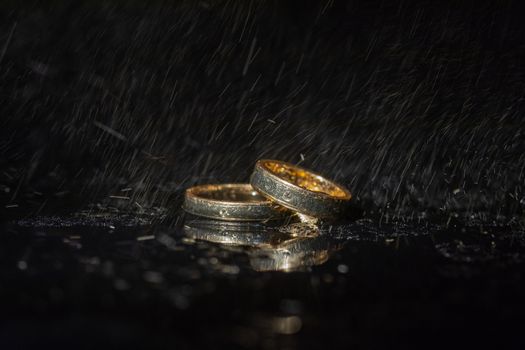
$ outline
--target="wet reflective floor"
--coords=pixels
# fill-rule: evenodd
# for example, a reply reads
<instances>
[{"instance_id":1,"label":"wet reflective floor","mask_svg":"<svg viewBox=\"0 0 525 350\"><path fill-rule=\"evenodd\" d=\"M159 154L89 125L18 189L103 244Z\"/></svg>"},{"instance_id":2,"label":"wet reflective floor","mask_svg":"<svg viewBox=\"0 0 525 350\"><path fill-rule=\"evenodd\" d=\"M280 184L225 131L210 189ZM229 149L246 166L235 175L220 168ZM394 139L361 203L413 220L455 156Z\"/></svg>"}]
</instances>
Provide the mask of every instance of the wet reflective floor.
<instances>
[{"instance_id":1,"label":"wet reflective floor","mask_svg":"<svg viewBox=\"0 0 525 350\"><path fill-rule=\"evenodd\" d=\"M380 348L391 345L424 345L429 348L456 345L495 345L519 349L524 342L521 335L524 323L524 282L525 234L519 227L482 224L478 222L435 224L413 221L379 221L365 218L350 222L315 225L290 221L276 224L235 224L185 217L170 227L156 221L155 214L146 216L84 212L65 217L38 217L12 221L5 225L0 239L1 301L3 312L0 340L3 346L19 345L23 347L42 345L87 347L127 346L191 348L329 348L333 346Z\"/></svg>"}]
</instances>

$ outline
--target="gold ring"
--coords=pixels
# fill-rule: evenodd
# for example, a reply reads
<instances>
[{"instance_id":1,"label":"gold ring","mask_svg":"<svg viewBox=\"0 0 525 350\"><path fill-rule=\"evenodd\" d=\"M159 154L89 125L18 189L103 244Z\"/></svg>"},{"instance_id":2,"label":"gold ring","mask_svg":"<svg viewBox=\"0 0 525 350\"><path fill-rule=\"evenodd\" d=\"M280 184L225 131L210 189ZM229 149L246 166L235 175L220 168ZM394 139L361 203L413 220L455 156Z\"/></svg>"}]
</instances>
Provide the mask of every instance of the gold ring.
<instances>
[{"instance_id":1,"label":"gold ring","mask_svg":"<svg viewBox=\"0 0 525 350\"><path fill-rule=\"evenodd\" d=\"M287 208L306 215L318 218L328 218L340 216L348 207L351 197L351 193L345 188L313 172L288 163L276 160L260 160L256 163L254 171L251 177L251 185L264 196Z\"/></svg>"},{"instance_id":2,"label":"gold ring","mask_svg":"<svg viewBox=\"0 0 525 350\"><path fill-rule=\"evenodd\" d=\"M184 210L194 215L221 220L240 221L259 221L278 218L283 216L284 210L261 195L249 184L220 184L218 185L203 185L195 186L186 190L185 194L185 198L183 206Z\"/></svg>"}]
</instances>

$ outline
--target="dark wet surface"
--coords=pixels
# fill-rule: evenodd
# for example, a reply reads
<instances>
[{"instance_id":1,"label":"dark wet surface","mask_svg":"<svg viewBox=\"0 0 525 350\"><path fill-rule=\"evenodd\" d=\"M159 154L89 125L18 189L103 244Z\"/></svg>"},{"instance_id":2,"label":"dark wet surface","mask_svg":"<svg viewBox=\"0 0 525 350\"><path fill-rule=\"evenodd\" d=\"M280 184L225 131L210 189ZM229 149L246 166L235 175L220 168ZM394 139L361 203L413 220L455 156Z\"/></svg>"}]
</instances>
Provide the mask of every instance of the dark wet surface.
<instances>
[{"instance_id":1,"label":"dark wet surface","mask_svg":"<svg viewBox=\"0 0 525 350\"><path fill-rule=\"evenodd\" d=\"M430 348L452 343L469 346L494 344L514 348L522 344L525 245L525 233L517 227L472 223L468 225L394 221L388 223L365 219L344 223L315 225L292 222L277 225L224 223L187 217L171 227L156 223L157 215L133 216L91 212L72 215L66 218L44 217L19 220L6 225L1 236L0 253L2 274L1 303L4 314L0 339L4 345L104 346L108 345L156 347L178 346L196 348L323 348L335 345L381 347L391 344L424 344Z\"/></svg>"}]
</instances>

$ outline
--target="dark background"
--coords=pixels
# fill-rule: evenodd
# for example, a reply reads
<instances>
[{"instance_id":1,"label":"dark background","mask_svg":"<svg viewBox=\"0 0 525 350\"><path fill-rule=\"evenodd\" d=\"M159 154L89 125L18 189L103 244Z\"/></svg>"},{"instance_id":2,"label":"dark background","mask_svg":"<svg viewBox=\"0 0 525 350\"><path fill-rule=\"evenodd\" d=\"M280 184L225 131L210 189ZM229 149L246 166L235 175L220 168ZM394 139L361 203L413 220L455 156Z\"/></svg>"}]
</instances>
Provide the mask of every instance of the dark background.
<instances>
[{"instance_id":1,"label":"dark background","mask_svg":"<svg viewBox=\"0 0 525 350\"><path fill-rule=\"evenodd\" d=\"M3 317L0 341L12 348L42 345L94 346L315 348L336 345L383 348L394 344L436 346L473 345L519 347L523 318L523 267L525 188L525 137L522 119L525 86L523 9L518 1L400 1L190 1L170 2L110 1L7 1L0 4L0 210L3 219L1 244ZM351 241L325 265L290 274L250 272L244 255L226 253L214 245L181 248L176 254L156 242L137 243L134 236L167 233L180 238L183 218L179 207L184 188L197 183L247 181L257 158L277 158L312 168L348 186L354 196L354 206L364 210L364 219L339 226ZM304 328L293 336L274 336L269 325L278 315L296 313L302 317ZM200 259L222 256L241 270L233 277L206 267L197 281L189 277ZM88 207L110 216L90 218L73 214ZM149 270L163 274L161 286L143 280ZM302 305L299 311L280 307L290 299ZM123 292L114 288L122 278L133 287ZM82 235L82 249L63 238ZM340 263L350 266L349 274L338 273Z\"/></svg>"},{"instance_id":2,"label":"dark background","mask_svg":"<svg viewBox=\"0 0 525 350\"><path fill-rule=\"evenodd\" d=\"M262 157L281 159L308 166L333 177L350 188L362 207L389 208L396 214L409 214L413 211L459 211L470 214L482 211L512 215L524 213L525 144L521 119L523 114L525 32L522 25L522 9L517 2L344 2L288 1L178 2L28 2L1 4L1 154L2 168L3 202L41 202L36 190L50 203L62 196L81 198L82 202L98 200L123 187L133 187L132 199L146 206L167 204L170 194L198 182L246 181L256 160ZM109 133L96 126L102 124L119 134Z\"/></svg>"}]
</instances>

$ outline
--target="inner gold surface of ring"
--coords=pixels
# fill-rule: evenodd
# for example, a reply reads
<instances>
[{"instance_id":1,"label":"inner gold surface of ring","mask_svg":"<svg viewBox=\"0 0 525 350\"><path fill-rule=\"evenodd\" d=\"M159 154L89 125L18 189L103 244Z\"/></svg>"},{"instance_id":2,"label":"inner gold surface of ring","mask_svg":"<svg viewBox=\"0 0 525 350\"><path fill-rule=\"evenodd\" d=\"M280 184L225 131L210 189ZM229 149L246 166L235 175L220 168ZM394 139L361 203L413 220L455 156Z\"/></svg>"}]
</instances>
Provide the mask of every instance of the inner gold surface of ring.
<instances>
[{"instance_id":1,"label":"inner gold surface of ring","mask_svg":"<svg viewBox=\"0 0 525 350\"><path fill-rule=\"evenodd\" d=\"M266 161L262 163L265 168L275 175L286 181L296 185L304 189L315 192L323 193L333 197L344 199L348 199L352 196L335 184L314 173L305 170L286 163L275 162L271 161Z\"/></svg>"},{"instance_id":2,"label":"inner gold surface of ring","mask_svg":"<svg viewBox=\"0 0 525 350\"><path fill-rule=\"evenodd\" d=\"M189 191L191 195L202 199L220 202L222 203L227 202L232 202L238 204L248 204L267 203L268 201L265 197L261 195L249 184L225 184L223 185L203 185L194 187Z\"/></svg>"}]
</instances>

